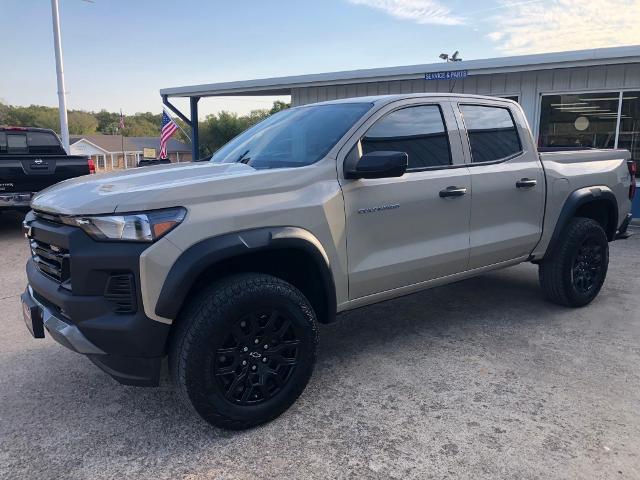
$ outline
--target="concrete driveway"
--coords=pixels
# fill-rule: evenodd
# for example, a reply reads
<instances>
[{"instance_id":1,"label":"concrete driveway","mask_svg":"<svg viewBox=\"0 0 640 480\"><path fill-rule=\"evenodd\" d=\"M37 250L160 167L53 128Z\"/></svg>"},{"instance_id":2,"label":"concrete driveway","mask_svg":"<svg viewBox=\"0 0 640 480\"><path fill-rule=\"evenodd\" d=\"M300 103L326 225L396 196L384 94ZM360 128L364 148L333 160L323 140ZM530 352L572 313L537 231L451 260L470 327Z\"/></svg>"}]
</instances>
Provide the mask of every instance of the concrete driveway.
<instances>
[{"instance_id":1,"label":"concrete driveway","mask_svg":"<svg viewBox=\"0 0 640 480\"><path fill-rule=\"evenodd\" d=\"M166 378L159 390L120 386L86 360L49 340L32 340L22 322L18 296L26 285L23 268L28 252L16 215L0 216L0 469L0 478L76 479L87 478L441 478L555 478L640 479L640 235L612 244L610 274L600 297L587 309L569 310L545 302L538 287L536 266L525 265L350 313L337 324L322 328L318 364L312 381L298 402L279 419L263 427L240 433L217 431L177 406L171 384Z\"/></svg>"}]
</instances>

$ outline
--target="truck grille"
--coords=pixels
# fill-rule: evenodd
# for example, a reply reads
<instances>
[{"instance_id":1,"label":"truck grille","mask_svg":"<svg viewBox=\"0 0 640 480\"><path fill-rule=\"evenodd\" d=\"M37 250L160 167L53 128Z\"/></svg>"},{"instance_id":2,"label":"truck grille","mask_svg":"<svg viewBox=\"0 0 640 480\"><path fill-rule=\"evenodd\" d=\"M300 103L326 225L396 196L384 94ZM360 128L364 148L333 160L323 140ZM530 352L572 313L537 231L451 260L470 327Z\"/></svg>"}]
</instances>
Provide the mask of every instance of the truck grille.
<instances>
[{"instance_id":1,"label":"truck grille","mask_svg":"<svg viewBox=\"0 0 640 480\"><path fill-rule=\"evenodd\" d=\"M70 280L69 257L69 251L63 248L33 239L30 239L30 245L31 251L34 262L39 271L48 277L60 283L65 283Z\"/></svg>"}]
</instances>

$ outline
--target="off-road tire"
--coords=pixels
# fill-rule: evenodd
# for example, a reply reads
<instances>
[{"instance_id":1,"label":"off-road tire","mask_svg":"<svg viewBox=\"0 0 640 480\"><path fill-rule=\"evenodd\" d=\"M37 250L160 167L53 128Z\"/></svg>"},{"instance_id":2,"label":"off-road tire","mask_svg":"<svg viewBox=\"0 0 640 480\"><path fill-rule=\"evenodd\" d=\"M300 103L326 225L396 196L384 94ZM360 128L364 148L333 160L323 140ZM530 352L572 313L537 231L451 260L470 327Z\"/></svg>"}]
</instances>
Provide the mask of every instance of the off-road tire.
<instances>
[{"instance_id":1,"label":"off-road tire","mask_svg":"<svg viewBox=\"0 0 640 480\"><path fill-rule=\"evenodd\" d=\"M571 220L561 233L561 237L550 256L544 259L539 266L539 280L546 297L551 301L557 304L570 307L581 307L590 303L599 293L605 280L607 272L609 259L608 240L605 232L601 225L592 219L577 217ZM595 249L601 253L594 257L594 268L582 269L579 254L586 245ZM584 289L582 284L576 285L576 280L580 275L584 275L584 270L588 270L590 288Z\"/></svg>"},{"instance_id":2,"label":"off-road tire","mask_svg":"<svg viewBox=\"0 0 640 480\"><path fill-rule=\"evenodd\" d=\"M290 284L273 276L256 273L249 273L230 276L202 289L192 296L179 316L170 344L169 365L174 382L183 400L187 401L204 420L217 427L235 430L247 429L272 420L289 408L304 390L312 374L315 362L318 337L315 314L309 302L301 292ZM280 320L284 326L284 317L291 323L285 340L278 341L272 325L263 336L282 346L293 344L299 339L298 350L287 350L297 361L294 366L278 364L275 370L288 372L286 381L277 383L271 378L266 381L268 389L278 392L269 397L256 386L255 398L262 394L264 400L255 400L258 404L241 404L244 400L244 390L255 386L241 386L236 380L243 376L246 385L248 376L262 380L261 372L268 376L272 375L269 363L261 363L262 357L247 357L243 350L245 343L239 344L230 355L230 367L221 368L217 362L226 357L219 354L222 349L218 347L225 337L233 341L245 334L238 325L245 324L246 329L265 321L268 328L272 322L252 313L261 309L282 311ZM270 355L265 340L246 354L258 355L264 353L265 358ZM235 365L239 366L228 376L235 375L230 387L225 391L226 376L220 374ZM242 388L241 399L228 398ZM268 362L276 362L276 357L282 358L274 352ZM246 321L239 322L240 318L250 318L248 327ZM257 372L250 372L255 365ZM279 347L268 347L274 351ZM245 368L241 363L247 361Z\"/></svg>"}]
</instances>

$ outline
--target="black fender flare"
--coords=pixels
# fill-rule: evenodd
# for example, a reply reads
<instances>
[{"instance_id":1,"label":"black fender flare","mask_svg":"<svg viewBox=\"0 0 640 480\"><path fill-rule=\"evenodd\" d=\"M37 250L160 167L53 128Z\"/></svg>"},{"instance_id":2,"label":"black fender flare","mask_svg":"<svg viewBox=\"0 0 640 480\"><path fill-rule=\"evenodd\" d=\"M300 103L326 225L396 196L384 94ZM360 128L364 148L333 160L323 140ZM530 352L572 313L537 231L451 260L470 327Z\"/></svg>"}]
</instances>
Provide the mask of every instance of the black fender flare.
<instances>
[{"instance_id":1,"label":"black fender flare","mask_svg":"<svg viewBox=\"0 0 640 480\"><path fill-rule=\"evenodd\" d=\"M184 251L174 263L167 275L155 308L156 315L170 319L176 319L190 290L203 272L217 263L227 259L259 251L290 248L302 250L311 255L321 274L326 293L326 310L328 318L322 319L327 323L333 320L337 311L336 291L328 255L321 243L310 231L297 227L286 226L284 227L267 227L235 232L208 238L194 244Z\"/></svg>"},{"instance_id":2,"label":"black fender flare","mask_svg":"<svg viewBox=\"0 0 640 480\"><path fill-rule=\"evenodd\" d=\"M612 222L608 227L607 236L610 241L614 239L618 224L618 205L616 196L608 186L595 186L582 188L574 191L569 195L563 206L545 254L546 257L553 252L559 242L562 231L581 206L595 201L605 201L609 203L614 212Z\"/></svg>"}]
</instances>

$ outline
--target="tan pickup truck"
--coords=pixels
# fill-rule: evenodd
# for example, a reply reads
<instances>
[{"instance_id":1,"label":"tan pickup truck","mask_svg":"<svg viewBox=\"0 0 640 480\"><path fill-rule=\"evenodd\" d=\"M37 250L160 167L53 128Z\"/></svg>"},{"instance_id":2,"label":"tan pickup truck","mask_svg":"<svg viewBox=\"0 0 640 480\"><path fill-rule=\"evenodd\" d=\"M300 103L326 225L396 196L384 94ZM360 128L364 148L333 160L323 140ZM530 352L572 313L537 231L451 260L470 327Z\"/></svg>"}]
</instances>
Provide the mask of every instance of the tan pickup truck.
<instances>
[{"instance_id":1,"label":"tan pickup truck","mask_svg":"<svg viewBox=\"0 0 640 480\"><path fill-rule=\"evenodd\" d=\"M158 166L69 180L43 191L34 198L24 226L33 255L27 264L28 286L22 297L25 322L36 338L45 334L87 357L122 384L157 385L162 360L168 358L171 373L185 399L211 424L241 430L270 420L284 412L303 391L313 371L318 339L316 324L333 322L338 313L524 262L538 263L541 288L550 300L569 307L584 307L598 295L607 274L609 241L625 236L635 184L635 167L625 150L537 151L521 107L510 100L454 94L422 94L354 98L293 108L272 116L238 136L204 162Z\"/></svg>"}]
</instances>

